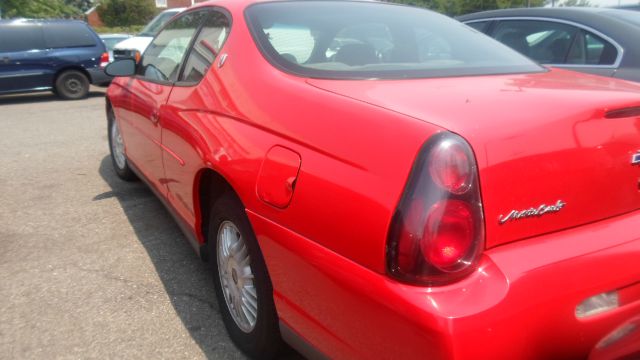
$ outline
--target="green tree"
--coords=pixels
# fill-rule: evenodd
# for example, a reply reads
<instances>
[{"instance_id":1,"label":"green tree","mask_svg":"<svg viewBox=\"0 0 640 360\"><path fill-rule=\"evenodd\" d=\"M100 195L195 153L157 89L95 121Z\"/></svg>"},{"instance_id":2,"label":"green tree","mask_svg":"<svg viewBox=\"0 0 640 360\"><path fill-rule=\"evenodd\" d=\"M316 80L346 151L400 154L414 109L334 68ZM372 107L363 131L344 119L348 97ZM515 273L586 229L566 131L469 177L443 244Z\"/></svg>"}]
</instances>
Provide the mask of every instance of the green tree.
<instances>
[{"instance_id":1,"label":"green tree","mask_svg":"<svg viewBox=\"0 0 640 360\"><path fill-rule=\"evenodd\" d=\"M3 18L14 18L18 17L31 18L67 18L80 16L82 14L79 10L72 6L67 5L64 0L0 0L0 8Z\"/></svg>"},{"instance_id":2,"label":"green tree","mask_svg":"<svg viewBox=\"0 0 640 360\"><path fill-rule=\"evenodd\" d=\"M105 24L112 27L117 26L121 26L142 25L147 23L155 15L156 11L155 2L152 0L103 0L98 8L99 15Z\"/></svg>"}]
</instances>

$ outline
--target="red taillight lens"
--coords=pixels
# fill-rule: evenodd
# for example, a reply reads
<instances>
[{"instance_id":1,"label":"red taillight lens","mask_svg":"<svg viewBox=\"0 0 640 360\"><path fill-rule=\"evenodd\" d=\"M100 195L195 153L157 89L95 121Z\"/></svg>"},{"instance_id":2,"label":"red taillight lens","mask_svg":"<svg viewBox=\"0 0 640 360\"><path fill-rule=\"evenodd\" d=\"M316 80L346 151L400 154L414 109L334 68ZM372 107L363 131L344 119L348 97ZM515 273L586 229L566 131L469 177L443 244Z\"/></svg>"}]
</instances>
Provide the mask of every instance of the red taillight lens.
<instances>
[{"instance_id":1,"label":"red taillight lens","mask_svg":"<svg viewBox=\"0 0 640 360\"><path fill-rule=\"evenodd\" d=\"M110 61L110 57L108 52L104 52L101 56L100 61L100 66L101 68L105 68L109 63Z\"/></svg>"},{"instance_id":2,"label":"red taillight lens","mask_svg":"<svg viewBox=\"0 0 640 360\"><path fill-rule=\"evenodd\" d=\"M429 166L430 174L436 184L449 191L454 194L461 194L465 192L470 188L473 175L471 171L471 163L463 146L459 143L452 140L445 140L437 147L432 151L429 161Z\"/></svg>"},{"instance_id":3,"label":"red taillight lens","mask_svg":"<svg viewBox=\"0 0 640 360\"><path fill-rule=\"evenodd\" d=\"M436 135L425 144L418 157L395 215L389 235L388 258L389 273L402 280L423 285L437 285L452 282L468 274L474 270L484 246L484 225L476 162L470 147L460 136L449 133L441 133Z\"/></svg>"},{"instance_id":4,"label":"red taillight lens","mask_svg":"<svg viewBox=\"0 0 640 360\"><path fill-rule=\"evenodd\" d=\"M467 265L463 262L473 243L475 236L474 216L471 208L469 204L463 201L457 200L445 200L434 205L430 211L427 218L425 232L421 244L421 250L426 260L435 267L445 272L458 270L459 268L463 268Z\"/></svg>"}]
</instances>

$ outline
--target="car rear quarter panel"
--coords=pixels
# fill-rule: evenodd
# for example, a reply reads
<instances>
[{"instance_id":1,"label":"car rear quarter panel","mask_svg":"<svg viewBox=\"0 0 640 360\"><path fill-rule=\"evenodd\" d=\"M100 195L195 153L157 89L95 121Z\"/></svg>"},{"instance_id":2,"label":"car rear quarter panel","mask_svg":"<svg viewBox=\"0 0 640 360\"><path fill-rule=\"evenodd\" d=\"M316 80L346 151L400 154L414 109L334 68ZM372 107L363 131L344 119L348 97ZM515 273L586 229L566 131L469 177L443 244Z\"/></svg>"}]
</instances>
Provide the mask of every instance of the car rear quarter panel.
<instances>
[{"instance_id":1,"label":"car rear quarter panel","mask_svg":"<svg viewBox=\"0 0 640 360\"><path fill-rule=\"evenodd\" d=\"M182 162L165 154L166 181L182 216L198 229L197 189L192 185L195 179L187 179L185 174L192 176L204 168L211 168L220 173L233 187L248 209L377 272L385 273L385 246L388 225L420 147L438 128L393 112L321 90L309 85L302 79L285 74L271 67L261 56L245 28L237 22L222 52L229 56L222 67L215 66L197 87L175 87L163 117L163 142ZM278 144L301 155L301 166L292 201L287 209L278 209L260 200L255 190L258 174L267 150Z\"/></svg>"}]
</instances>

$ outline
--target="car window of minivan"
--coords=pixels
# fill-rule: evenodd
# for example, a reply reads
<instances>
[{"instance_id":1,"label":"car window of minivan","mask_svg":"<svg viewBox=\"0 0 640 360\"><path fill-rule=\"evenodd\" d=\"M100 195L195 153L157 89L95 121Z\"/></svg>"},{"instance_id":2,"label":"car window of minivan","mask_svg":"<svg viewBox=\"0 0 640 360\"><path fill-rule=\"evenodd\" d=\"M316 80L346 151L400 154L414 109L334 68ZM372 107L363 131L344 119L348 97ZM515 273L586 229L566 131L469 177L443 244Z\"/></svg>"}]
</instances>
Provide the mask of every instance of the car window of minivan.
<instances>
[{"instance_id":1,"label":"car window of minivan","mask_svg":"<svg viewBox=\"0 0 640 360\"><path fill-rule=\"evenodd\" d=\"M51 23L45 25L45 40L48 48L84 47L91 47L96 45L96 41L95 37L86 25L79 22L74 22L70 23Z\"/></svg>"},{"instance_id":2,"label":"car window of minivan","mask_svg":"<svg viewBox=\"0 0 640 360\"><path fill-rule=\"evenodd\" d=\"M44 38L42 29L39 25L23 24L17 25L8 25L0 26L0 47L0 52L17 52L41 49L45 48Z\"/></svg>"}]
</instances>

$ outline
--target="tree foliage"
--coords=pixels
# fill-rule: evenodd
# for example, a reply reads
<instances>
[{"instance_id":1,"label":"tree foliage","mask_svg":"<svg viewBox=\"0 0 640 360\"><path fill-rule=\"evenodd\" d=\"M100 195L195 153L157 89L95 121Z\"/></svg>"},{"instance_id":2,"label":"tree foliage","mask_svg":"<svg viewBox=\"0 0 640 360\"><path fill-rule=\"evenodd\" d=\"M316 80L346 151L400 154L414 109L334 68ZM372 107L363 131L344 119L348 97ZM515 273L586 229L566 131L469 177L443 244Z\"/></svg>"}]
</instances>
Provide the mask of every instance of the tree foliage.
<instances>
[{"instance_id":1,"label":"tree foliage","mask_svg":"<svg viewBox=\"0 0 640 360\"><path fill-rule=\"evenodd\" d=\"M79 9L63 0L0 0L0 8L3 18L14 18L18 17L31 18L64 18L77 17L82 15L82 13Z\"/></svg>"},{"instance_id":2,"label":"tree foliage","mask_svg":"<svg viewBox=\"0 0 640 360\"><path fill-rule=\"evenodd\" d=\"M400 3L423 7L431 9L451 16L456 16L481 11L506 8L512 8L532 6L543 6L546 0L388 0L391 2Z\"/></svg>"},{"instance_id":3,"label":"tree foliage","mask_svg":"<svg viewBox=\"0 0 640 360\"><path fill-rule=\"evenodd\" d=\"M145 24L152 19L156 12L155 2L152 0L103 0L98 8L99 15L104 23L108 26L121 26L140 25Z\"/></svg>"}]
</instances>

